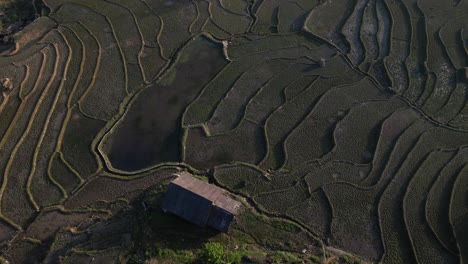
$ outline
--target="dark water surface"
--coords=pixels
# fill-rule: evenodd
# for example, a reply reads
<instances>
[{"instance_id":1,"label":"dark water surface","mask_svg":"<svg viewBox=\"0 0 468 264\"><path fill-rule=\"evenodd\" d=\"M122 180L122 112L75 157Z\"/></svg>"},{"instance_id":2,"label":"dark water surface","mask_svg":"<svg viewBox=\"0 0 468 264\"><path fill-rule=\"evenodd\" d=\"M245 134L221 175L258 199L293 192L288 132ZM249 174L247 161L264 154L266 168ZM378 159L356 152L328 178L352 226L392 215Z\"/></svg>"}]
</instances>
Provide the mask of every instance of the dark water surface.
<instances>
[{"instance_id":1,"label":"dark water surface","mask_svg":"<svg viewBox=\"0 0 468 264\"><path fill-rule=\"evenodd\" d=\"M197 37L182 50L179 58L174 67L165 74L162 79L141 93L131 107L124 121L120 124L115 133L106 144L106 150L114 168L127 171L139 170L160 162L181 161L181 121L182 115L187 105L194 100L206 83L210 81L227 63L222 53L222 46L211 41L204 37Z\"/></svg>"}]
</instances>

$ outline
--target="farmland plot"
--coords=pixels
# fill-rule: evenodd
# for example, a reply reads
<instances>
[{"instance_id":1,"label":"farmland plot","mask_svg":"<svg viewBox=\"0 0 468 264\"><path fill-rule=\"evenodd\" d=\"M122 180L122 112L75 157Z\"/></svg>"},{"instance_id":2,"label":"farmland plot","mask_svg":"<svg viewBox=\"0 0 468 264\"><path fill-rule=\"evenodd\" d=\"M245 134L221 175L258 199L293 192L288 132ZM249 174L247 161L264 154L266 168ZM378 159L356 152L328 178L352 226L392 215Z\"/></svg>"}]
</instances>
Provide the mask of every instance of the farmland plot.
<instances>
[{"instance_id":1,"label":"farmland plot","mask_svg":"<svg viewBox=\"0 0 468 264\"><path fill-rule=\"evenodd\" d=\"M106 262L122 260L130 244L126 236L135 220L126 212L130 208L138 208L138 200L145 189L159 185L177 171L185 170L208 177L211 182L232 191L265 216L286 219L295 225L301 236L321 241L317 248L338 248L367 261L387 263L463 263L468 261L468 200L468 99L467 4L463 1L370 0L340 1L185 0L181 1L145 0L44 0L44 15L13 36L15 45L0 54L0 257L12 263L75 261L83 262L96 257Z\"/></svg>"}]
</instances>

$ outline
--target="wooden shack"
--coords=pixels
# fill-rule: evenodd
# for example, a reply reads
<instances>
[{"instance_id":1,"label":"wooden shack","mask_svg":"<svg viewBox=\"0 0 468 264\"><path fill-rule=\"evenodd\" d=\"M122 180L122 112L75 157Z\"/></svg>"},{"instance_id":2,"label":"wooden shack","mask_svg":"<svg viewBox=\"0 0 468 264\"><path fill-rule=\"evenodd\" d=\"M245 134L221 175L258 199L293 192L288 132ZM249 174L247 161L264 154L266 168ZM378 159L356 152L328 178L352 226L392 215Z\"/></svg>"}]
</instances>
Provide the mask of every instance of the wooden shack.
<instances>
[{"instance_id":1,"label":"wooden shack","mask_svg":"<svg viewBox=\"0 0 468 264\"><path fill-rule=\"evenodd\" d=\"M202 181L195 178L190 174L186 172L182 172L171 182L166 193L162 206L163 211L172 213L184 219L200 226L209 226L226 233L239 208L241 203L229 197L224 190L213 185Z\"/></svg>"}]
</instances>

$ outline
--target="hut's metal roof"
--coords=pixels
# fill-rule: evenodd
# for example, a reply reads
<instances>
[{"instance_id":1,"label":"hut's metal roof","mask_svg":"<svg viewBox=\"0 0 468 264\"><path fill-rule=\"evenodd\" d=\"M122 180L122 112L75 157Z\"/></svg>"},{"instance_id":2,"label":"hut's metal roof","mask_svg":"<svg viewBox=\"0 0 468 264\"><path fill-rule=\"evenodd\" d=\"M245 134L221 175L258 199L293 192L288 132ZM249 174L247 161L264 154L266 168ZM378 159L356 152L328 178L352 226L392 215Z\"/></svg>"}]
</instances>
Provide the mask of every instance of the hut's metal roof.
<instances>
[{"instance_id":1,"label":"hut's metal roof","mask_svg":"<svg viewBox=\"0 0 468 264\"><path fill-rule=\"evenodd\" d=\"M171 182L171 183L179 186L189 191L210 201L216 206L225 210L233 214L237 214L237 212L241 204L241 203L227 196L226 195L224 190L213 185L202 181L193 177L188 172L182 172L176 175L179 176Z\"/></svg>"}]
</instances>

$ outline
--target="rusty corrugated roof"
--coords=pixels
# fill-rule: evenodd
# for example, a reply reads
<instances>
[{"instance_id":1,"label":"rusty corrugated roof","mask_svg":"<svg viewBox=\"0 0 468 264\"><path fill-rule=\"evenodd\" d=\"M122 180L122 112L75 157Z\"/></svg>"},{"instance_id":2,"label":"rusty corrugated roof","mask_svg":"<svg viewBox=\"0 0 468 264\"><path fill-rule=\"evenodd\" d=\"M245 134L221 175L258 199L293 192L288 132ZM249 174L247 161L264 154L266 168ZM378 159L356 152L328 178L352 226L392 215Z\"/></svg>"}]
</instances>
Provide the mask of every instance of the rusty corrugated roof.
<instances>
[{"instance_id":1,"label":"rusty corrugated roof","mask_svg":"<svg viewBox=\"0 0 468 264\"><path fill-rule=\"evenodd\" d=\"M234 214L236 214L239 207L240 207L241 203L225 195L225 191L218 187L195 178L187 172L182 172L176 175L179 176L171 182L193 193L213 202L214 205L225 210Z\"/></svg>"}]
</instances>

